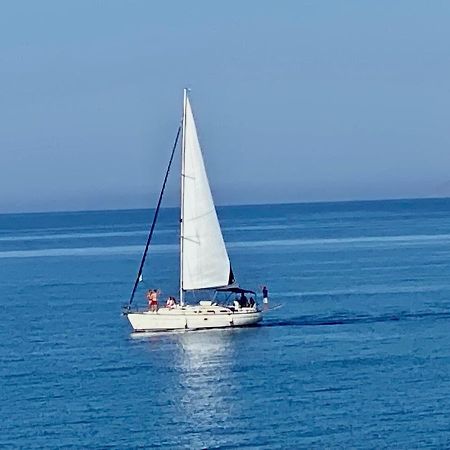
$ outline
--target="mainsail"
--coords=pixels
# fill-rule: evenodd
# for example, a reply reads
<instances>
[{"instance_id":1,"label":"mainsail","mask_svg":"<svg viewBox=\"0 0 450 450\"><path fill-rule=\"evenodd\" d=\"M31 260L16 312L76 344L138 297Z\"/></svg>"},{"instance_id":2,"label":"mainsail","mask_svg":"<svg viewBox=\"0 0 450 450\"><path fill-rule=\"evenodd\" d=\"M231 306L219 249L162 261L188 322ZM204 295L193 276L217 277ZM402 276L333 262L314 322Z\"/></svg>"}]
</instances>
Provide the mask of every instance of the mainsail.
<instances>
[{"instance_id":1,"label":"mainsail","mask_svg":"<svg viewBox=\"0 0 450 450\"><path fill-rule=\"evenodd\" d=\"M229 259L218 220L204 164L193 115L189 101L185 92L182 163L181 235L181 290L191 290L213 288L226 286L234 281Z\"/></svg>"}]
</instances>

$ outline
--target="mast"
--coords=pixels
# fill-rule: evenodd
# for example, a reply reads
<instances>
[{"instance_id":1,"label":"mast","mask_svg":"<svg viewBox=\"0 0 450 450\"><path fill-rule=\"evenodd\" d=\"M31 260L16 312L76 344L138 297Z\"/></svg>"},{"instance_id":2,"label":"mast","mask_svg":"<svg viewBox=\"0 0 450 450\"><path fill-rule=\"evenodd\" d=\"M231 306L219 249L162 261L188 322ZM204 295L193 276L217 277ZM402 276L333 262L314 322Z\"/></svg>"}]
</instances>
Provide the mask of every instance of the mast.
<instances>
[{"instance_id":1,"label":"mast","mask_svg":"<svg viewBox=\"0 0 450 450\"><path fill-rule=\"evenodd\" d=\"M180 305L184 306L183 279L183 257L184 235L184 225L183 221L184 217L184 195L185 173L185 155L186 133L186 116L187 94L187 90L185 87L183 97L183 108L182 131L182 138L181 161L181 195L180 218L180 284L179 289Z\"/></svg>"}]
</instances>

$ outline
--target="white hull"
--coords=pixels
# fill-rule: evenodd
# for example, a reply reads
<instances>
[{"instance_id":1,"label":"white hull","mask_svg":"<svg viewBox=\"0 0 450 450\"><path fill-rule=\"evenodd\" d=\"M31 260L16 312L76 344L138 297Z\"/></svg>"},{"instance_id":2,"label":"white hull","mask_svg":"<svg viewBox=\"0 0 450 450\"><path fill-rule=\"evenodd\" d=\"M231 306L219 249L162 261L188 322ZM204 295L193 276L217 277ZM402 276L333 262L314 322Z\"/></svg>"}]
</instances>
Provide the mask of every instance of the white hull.
<instances>
[{"instance_id":1,"label":"white hull","mask_svg":"<svg viewBox=\"0 0 450 450\"><path fill-rule=\"evenodd\" d=\"M227 307L216 305L210 305L204 306L193 306L179 307L171 309L167 308L161 308L156 312L147 311L139 312L129 312L127 316L134 331L159 331L188 329L192 330L210 328L217 328L238 327L255 325L262 320L262 312L254 308L240 308L235 311Z\"/></svg>"}]
</instances>

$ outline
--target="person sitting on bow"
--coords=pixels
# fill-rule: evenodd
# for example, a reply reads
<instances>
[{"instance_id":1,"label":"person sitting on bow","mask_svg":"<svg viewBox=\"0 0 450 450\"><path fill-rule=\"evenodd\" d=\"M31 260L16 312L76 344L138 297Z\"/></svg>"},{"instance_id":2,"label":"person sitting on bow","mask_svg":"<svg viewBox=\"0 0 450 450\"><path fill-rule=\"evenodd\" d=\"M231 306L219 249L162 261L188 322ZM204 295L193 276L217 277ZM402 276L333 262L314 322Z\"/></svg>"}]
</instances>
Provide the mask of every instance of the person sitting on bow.
<instances>
[{"instance_id":1,"label":"person sitting on bow","mask_svg":"<svg viewBox=\"0 0 450 450\"><path fill-rule=\"evenodd\" d=\"M171 309L175 308L176 304L176 301L174 297L173 296L169 296L166 302L166 307Z\"/></svg>"}]
</instances>

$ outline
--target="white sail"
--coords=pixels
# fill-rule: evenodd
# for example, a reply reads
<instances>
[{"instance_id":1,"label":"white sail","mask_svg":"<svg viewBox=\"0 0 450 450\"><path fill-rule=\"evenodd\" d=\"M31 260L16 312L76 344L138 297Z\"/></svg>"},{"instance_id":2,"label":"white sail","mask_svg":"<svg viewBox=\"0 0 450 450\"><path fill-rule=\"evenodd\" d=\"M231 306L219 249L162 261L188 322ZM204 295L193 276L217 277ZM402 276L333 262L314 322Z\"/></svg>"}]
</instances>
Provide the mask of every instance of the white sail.
<instances>
[{"instance_id":1,"label":"white sail","mask_svg":"<svg viewBox=\"0 0 450 450\"><path fill-rule=\"evenodd\" d=\"M181 237L182 243L181 266L181 286L183 290L193 290L226 286L230 280L230 263L217 216L204 164L193 115L189 101L186 96L185 102L183 152L182 157L182 212Z\"/></svg>"}]
</instances>

